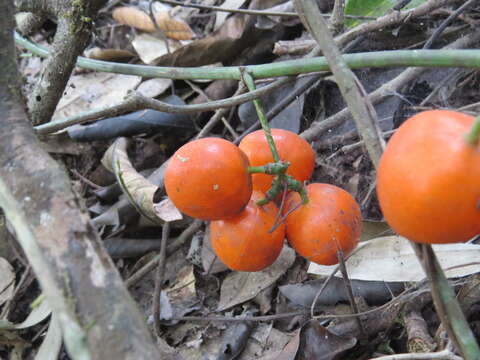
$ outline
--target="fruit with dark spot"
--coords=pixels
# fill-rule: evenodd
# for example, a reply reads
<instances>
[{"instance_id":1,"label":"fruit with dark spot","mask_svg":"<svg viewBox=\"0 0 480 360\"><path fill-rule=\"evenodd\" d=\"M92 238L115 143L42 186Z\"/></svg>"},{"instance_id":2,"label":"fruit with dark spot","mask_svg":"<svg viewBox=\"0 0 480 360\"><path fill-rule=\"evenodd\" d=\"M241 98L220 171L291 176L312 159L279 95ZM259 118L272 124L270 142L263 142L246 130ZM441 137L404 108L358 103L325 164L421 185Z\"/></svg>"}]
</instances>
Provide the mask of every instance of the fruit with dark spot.
<instances>
[{"instance_id":1,"label":"fruit with dark spot","mask_svg":"<svg viewBox=\"0 0 480 360\"><path fill-rule=\"evenodd\" d=\"M349 193L342 189L331 184L313 183L306 187L309 200L308 204L302 205L299 194L292 192L288 194L283 211L284 215L293 210L286 218L286 232L288 241L297 253L309 260L322 265L332 265L338 263L337 251L342 251L345 257L356 247L360 237L362 225L362 219L359 205Z\"/></svg>"},{"instance_id":2,"label":"fruit with dark spot","mask_svg":"<svg viewBox=\"0 0 480 360\"><path fill-rule=\"evenodd\" d=\"M192 217L205 220L214 220L226 218L237 214L242 211L251 197L252 189L251 176L248 172L249 163L245 154L234 144L221 138L204 138L189 142L177 150L171 158L167 167L164 180L167 195L179 210Z\"/></svg>"}]
</instances>

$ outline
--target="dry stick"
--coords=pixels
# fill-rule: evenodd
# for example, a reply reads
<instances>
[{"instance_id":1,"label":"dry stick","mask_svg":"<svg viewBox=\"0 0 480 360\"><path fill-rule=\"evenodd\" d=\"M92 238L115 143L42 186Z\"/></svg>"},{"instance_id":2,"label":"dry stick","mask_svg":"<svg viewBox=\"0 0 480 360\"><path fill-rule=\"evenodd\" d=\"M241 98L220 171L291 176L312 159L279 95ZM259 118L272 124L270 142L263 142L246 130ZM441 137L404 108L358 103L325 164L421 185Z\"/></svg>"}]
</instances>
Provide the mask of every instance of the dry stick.
<instances>
[{"instance_id":1,"label":"dry stick","mask_svg":"<svg viewBox=\"0 0 480 360\"><path fill-rule=\"evenodd\" d=\"M230 322L234 322L251 321L255 322L266 321L272 321L290 317L302 315L307 315L306 311L295 311L297 312L281 313L272 315L256 316L239 317L221 316L223 317L215 316L193 316L173 317L168 320L183 321L209 321Z\"/></svg>"},{"instance_id":2,"label":"dry stick","mask_svg":"<svg viewBox=\"0 0 480 360\"><path fill-rule=\"evenodd\" d=\"M342 276L344 280L344 284L347 292L351 308L354 314L358 314L359 312L358 307L353 294L352 285L348 275L347 269L346 267L344 255L342 250L338 250L337 255L339 262L339 266ZM354 318L360 331L360 333L365 340L367 338L367 334L359 316L354 317Z\"/></svg>"},{"instance_id":3,"label":"dry stick","mask_svg":"<svg viewBox=\"0 0 480 360\"><path fill-rule=\"evenodd\" d=\"M375 166L377 165L384 147L384 142L379 129L376 123L376 118L367 105L368 98L364 99L360 91L356 77L346 64L328 29L328 26L324 19L319 16L320 11L316 3L312 0L296 0L295 4L300 14L302 21L320 46L333 74L341 92L351 112L358 131L361 137L364 141L371 160Z\"/></svg>"},{"instance_id":4,"label":"dry stick","mask_svg":"<svg viewBox=\"0 0 480 360\"><path fill-rule=\"evenodd\" d=\"M429 70L425 68L414 67L412 68L408 68L396 77L369 94L368 99L373 105L378 103L387 97L395 95L401 88L411 81L419 77L423 72ZM350 111L347 107L330 117L322 121L312 125L309 129L306 130L300 135L308 141L312 141L317 139L332 128L340 125L350 117ZM445 47L445 49L458 49L465 48L479 39L480 39L480 32L474 32L459 39Z\"/></svg>"},{"instance_id":5,"label":"dry stick","mask_svg":"<svg viewBox=\"0 0 480 360\"><path fill-rule=\"evenodd\" d=\"M440 7L456 1L457 0L430 0L415 8L403 11L395 11L377 19L374 21L368 22L357 26L337 37L336 38L336 45L340 47L351 41L356 39L359 35L382 29L389 27L396 24L399 24L407 20L422 16L428 14L432 11Z\"/></svg>"},{"instance_id":6,"label":"dry stick","mask_svg":"<svg viewBox=\"0 0 480 360\"><path fill-rule=\"evenodd\" d=\"M203 222L200 220L195 220L181 233L179 237L168 246L167 247L166 252L167 256L171 255L181 247L201 226ZM135 284L146 275L153 270L158 265L159 255L157 255L151 260L141 268L129 277L125 282L126 286L130 287Z\"/></svg>"},{"instance_id":7,"label":"dry stick","mask_svg":"<svg viewBox=\"0 0 480 360\"><path fill-rule=\"evenodd\" d=\"M430 38L425 44L423 48L426 49L430 48L431 46L438 38L443 32L450 23L455 19L464 11L470 6L474 3L478 1L476 0L470 0L466 2L451 14L447 18L434 32Z\"/></svg>"},{"instance_id":8,"label":"dry stick","mask_svg":"<svg viewBox=\"0 0 480 360\"><path fill-rule=\"evenodd\" d=\"M221 12L238 13L250 15L272 16L289 17L296 17L299 15L294 12L279 12L264 10L240 9L233 9L225 8L218 6L214 6L195 4L187 4L183 2L170 0L156 0L162 3L179 6L195 8L203 10L209 10ZM376 19L375 17L346 15L346 17L354 19L358 19L369 20ZM325 17L330 17L330 14L321 14Z\"/></svg>"},{"instance_id":9,"label":"dry stick","mask_svg":"<svg viewBox=\"0 0 480 360\"><path fill-rule=\"evenodd\" d=\"M309 313L302 311L301 312L281 313L281 314L262 316L252 316L243 318L239 318L224 316L216 316L212 317L198 316L172 317L171 320L198 321L217 321L224 322L247 321L270 321L282 318L300 315L305 315ZM385 310L396 304L401 300L405 299L407 301L424 293L424 291L416 290L418 291L411 292L411 290L405 290L395 298L384 304L373 309L353 314L335 315L331 314L327 315L317 315L312 318L317 319L346 319L356 317L369 315L382 310Z\"/></svg>"},{"instance_id":10,"label":"dry stick","mask_svg":"<svg viewBox=\"0 0 480 360\"><path fill-rule=\"evenodd\" d=\"M207 135L220 120L230 109L226 108L221 108L223 109L218 109L215 113L205 125L195 138L195 139L199 139ZM245 86L239 85L236 91L233 96L234 99L236 97L245 92Z\"/></svg>"},{"instance_id":11,"label":"dry stick","mask_svg":"<svg viewBox=\"0 0 480 360\"><path fill-rule=\"evenodd\" d=\"M170 223L166 221L163 226L162 231L161 245L158 257L157 268L155 280L155 284L153 300L153 310L154 326L156 334L159 338L161 335L160 313L161 309L161 290L163 282L165 270L166 249L166 245L168 240L170 229Z\"/></svg>"},{"instance_id":12,"label":"dry stick","mask_svg":"<svg viewBox=\"0 0 480 360\"><path fill-rule=\"evenodd\" d=\"M234 97L201 104L187 105L174 105L150 98L144 96L137 92L133 92L127 96L125 100L116 105L83 113L58 121L52 122L35 127L38 134L43 135L59 131L73 125L80 124L94 120L121 115L125 113L145 109L147 108L170 113L192 113L206 111L214 111L220 108L227 108L247 102L273 91L286 84L292 81L295 78L282 78L256 90Z\"/></svg>"}]
</instances>

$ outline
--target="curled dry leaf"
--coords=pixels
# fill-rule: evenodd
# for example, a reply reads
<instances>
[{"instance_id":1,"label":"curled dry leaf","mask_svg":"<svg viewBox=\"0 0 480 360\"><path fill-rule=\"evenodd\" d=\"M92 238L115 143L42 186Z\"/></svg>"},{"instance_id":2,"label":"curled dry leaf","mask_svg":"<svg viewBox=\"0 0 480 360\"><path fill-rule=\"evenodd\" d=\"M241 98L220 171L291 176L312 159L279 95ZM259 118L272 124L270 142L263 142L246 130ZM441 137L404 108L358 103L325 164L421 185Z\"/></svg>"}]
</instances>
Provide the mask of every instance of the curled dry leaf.
<instances>
[{"instance_id":1,"label":"curled dry leaf","mask_svg":"<svg viewBox=\"0 0 480 360\"><path fill-rule=\"evenodd\" d=\"M51 313L50 307L45 299L42 299L40 303L34 306L32 310L28 316L23 322L16 324L10 322L6 320L0 320L0 330L16 330L25 329L34 326L38 324L47 318ZM35 299L33 303L39 303Z\"/></svg>"},{"instance_id":2,"label":"curled dry leaf","mask_svg":"<svg viewBox=\"0 0 480 360\"><path fill-rule=\"evenodd\" d=\"M155 210L154 197L158 187L149 181L135 170L129 159L127 154L128 140L122 137L117 139L109 148L102 159L102 164L108 169L114 173L120 186L132 205L137 209L139 213L151 221L158 224L159 220L157 208Z\"/></svg>"},{"instance_id":3,"label":"curled dry leaf","mask_svg":"<svg viewBox=\"0 0 480 360\"><path fill-rule=\"evenodd\" d=\"M154 210L157 216L163 220L167 222L169 222L182 219L183 217L179 210L176 208L172 201L168 198L166 198L158 203L153 205Z\"/></svg>"},{"instance_id":4,"label":"curled dry leaf","mask_svg":"<svg viewBox=\"0 0 480 360\"><path fill-rule=\"evenodd\" d=\"M118 23L130 26L143 31L150 32L155 32L156 28L149 15L141 10L131 7L119 7L114 10L112 16ZM166 37L178 40L189 40L193 38L194 34L189 25L183 21L173 18L166 10L158 13L154 14L158 27L163 31Z\"/></svg>"},{"instance_id":5,"label":"curled dry leaf","mask_svg":"<svg viewBox=\"0 0 480 360\"><path fill-rule=\"evenodd\" d=\"M108 61L123 61L128 60L136 56L135 54L127 50L119 49L104 49L97 47L95 47L85 51L85 56L92 59Z\"/></svg>"}]
</instances>

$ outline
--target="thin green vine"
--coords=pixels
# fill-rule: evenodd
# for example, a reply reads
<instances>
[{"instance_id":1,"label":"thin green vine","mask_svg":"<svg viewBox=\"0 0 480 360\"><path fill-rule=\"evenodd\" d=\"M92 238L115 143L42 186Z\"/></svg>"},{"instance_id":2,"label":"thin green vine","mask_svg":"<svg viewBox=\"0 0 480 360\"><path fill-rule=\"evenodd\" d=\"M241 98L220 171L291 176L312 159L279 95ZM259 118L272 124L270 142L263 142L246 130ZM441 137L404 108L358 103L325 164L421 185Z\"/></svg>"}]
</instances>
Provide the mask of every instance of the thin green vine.
<instances>
[{"instance_id":1,"label":"thin green vine","mask_svg":"<svg viewBox=\"0 0 480 360\"><path fill-rule=\"evenodd\" d=\"M426 67L453 67L480 68L480 50L400 50L396 51L385 51L342 55L349 68L356 69L370 67L376 68L405 66ZM210 68L194 67L179 68L175 67L163 67L117 63L95 60L79 57L77 61L77 66L88 69L105 72L116 73L146 77L154 77L176 79L207 79L211 80L224 79L241 80L240 67L214 67ZM258 65L245 66L246 70L256 79L295 75L330 70L325 57L315 57ZM48 50L31 42L15 33L15 42L39 57L48 57Z\"/></svg>"}]
</instances>

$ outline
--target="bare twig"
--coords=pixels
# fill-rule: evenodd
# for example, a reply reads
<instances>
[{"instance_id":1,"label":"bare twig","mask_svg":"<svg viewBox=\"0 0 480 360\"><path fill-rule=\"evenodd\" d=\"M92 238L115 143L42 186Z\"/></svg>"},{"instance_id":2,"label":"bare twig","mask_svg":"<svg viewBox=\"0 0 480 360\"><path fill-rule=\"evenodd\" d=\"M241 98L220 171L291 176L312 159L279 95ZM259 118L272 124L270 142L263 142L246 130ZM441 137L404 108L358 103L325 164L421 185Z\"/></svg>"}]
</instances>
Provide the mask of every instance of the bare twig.
<instances>
[{"instance_id":1,"label":"bare twig","mask_svg":"<svg viewBox=\"0 0 480 360\"><path fill-rule=\"evenodd\" d=\"M424 71L429 70L425 68L414 67L407 69L390 81L384 84L368 95L369 101L373 104L377 104L387 97L394 96L407 84L411 81L419 77ZM308 141L312 141L317 139L331 128L338 126L348 119L350 112L348 106L334 115L320 122L313 123L310 128L304 131L301 135L303 137ZM474 32L459 39L445 47L445 49L459 49L467 47L479 39L480 39L480 32Z\"/></svg>"},{"instance_id":2,"label":"bare twig","mask_svg":"<svg viewBox=\"0 0 480 360\"><path fill-rule=\"evenodd\" d=\"M175 252L200 228L203 222L200 220L195 220L182 232L180 236L167 247L166 252L168 256ZM136 272L129 277L125 282L126 286L130 287L138 282L142 278L156 268L158 264L159 256L158 255L151 260Z\"/></svg>"},{"instance_id":3,"label":"bare twig","mask_svg":"<svg viewBox=\"0 0 480 360\"><path fill-rule=\"evenodd\" d=\"M150 98L144 96L137 92L133 92L127 96L125 100L116 105L83 113L79 115L75 115L69 118L58 121L52 122L35 127L38 134L47 134L55 132L76 124L81 124L89 121L101 119L107 117L117 116L125 113L145 109L151 109L171 113L192 113L206 111L214 111L220 108L227 108L241 104L266 94L294 80L290 78L282 78L270 84L251 92L243 94L230 98L201 104L187 105L174 105Z\"/></svg>"},{"instance_id":4,"label":"bare twig","mask_svg":"<svg viewBox=\"0 0 480 360\"><path fill-rule=\"evenodd\" d=\"M336 82L351 112L358 131L361 137L365 142L366 147L371 160L375 166L378 164L384 146L384 142L376 121L376 116L367 103L369 101L363 97L356 77L346 64L328 29L328 25L324 19L318 16L320 12L316 3L312 0L295 0L295 4L302 20L312 35L317 41L325 56L335 77Z\"/></svg>"},{"instance_id":5,"label":"bare twig","mask_svg":"<svg viewBox=\"0 0 480 360\"><path fill-rule=\"evenodd\" d=\"M476 0L471 0L467 1L462 5L443 21L428 40L422 48L427 49L431 47L431 46L438 38L443 32L450 23L455 19L464 11L474 3L478 1Z\"/></svg>"},{"instance_id":6,"label":"bare twig","mask_svg":"<svg viewBox=\"0 0 480 360\"><path fill-rule=\"evenodd\" d=\"M165 270L166 256L166 246L168 239L170 230L170 226L169 222L165 222L162 229L162 234L160 251L159 251L157 267L153 300L153 310L154 326L156 334L159 338L161 335L160 313L161 311L161 288L162 288Z\"/></svg>"},{"instance_id":7,"label":"bare twig","mask_svg":"<svg viewBox=\"0 0 480 360\"><path fill-rule=\"evenodd\" d=\"M296 17L299 15L294 12L279 12L264 10L240 9L230 9L217 6L211 6L198 4L186 3L178 1L168 0L156 0L162 3L179 6L190 7L205 10L209 10L221 12L238 13L250 15L272 16L289 17ZM353 16L349 15L348 18L357 19L370 20L375 19L375 17L363 16ZM321 14L325 17L330 17L330 14Z\"/></svg>"}]
</instances>

